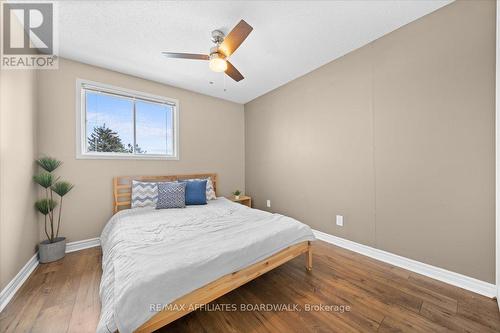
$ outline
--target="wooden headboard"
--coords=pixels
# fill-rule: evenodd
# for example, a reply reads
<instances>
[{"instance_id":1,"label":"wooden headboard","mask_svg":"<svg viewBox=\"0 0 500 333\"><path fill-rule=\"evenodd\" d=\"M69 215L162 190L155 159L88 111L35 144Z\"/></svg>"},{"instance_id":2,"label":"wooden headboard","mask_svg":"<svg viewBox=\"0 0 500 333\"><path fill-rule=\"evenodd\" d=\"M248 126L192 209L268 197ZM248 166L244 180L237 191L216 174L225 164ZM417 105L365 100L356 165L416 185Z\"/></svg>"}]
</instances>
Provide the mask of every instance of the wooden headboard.
<instances>
[{"instance_id":1,"label":"wooden headboard","mask_svg":"<svg viewBox=\"0 0 500 333\"><path fill-rule=\"evenodd\" d=\"M114 198L113 203L113 214L122 209L129 209L131 206L132 180L148 182L164 182L188 179L198 178L202 179L207 178L211 178L216 195L217 193L217 175L214 173L209 173L205 174L194 174L180 175L158 176L126 176L114 177L113 182L113 194Z\"/></svg>"}]
</instances>

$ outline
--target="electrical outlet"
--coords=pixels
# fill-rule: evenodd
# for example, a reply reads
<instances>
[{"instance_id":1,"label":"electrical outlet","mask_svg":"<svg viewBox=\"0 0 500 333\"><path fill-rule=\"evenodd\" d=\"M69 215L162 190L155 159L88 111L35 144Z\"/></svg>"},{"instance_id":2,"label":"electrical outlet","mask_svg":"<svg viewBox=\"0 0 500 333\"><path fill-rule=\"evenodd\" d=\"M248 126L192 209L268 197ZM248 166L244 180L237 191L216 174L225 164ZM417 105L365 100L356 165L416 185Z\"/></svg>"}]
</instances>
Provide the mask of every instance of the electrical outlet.
<instances>
[{"instance_id":1,"label":"electrical outlet","mask_svg":"<svg viewBox=\"0 0 500 333\"><path fill-rule=\"evenodd\" d=\"M271 206L271 200L267 200L266 203L266 205L269 209Z\"/></svg>"},{"instance_id":2,"label":"electrical outlet","mask_svg":"<svg viewBox=\"0 0 500 333\"><path fill-rule=\"evenodd\" d=\"M336 215L336 225L339 226L343 226L343 216L341 215Z\"/></svg>"}]
</instances>

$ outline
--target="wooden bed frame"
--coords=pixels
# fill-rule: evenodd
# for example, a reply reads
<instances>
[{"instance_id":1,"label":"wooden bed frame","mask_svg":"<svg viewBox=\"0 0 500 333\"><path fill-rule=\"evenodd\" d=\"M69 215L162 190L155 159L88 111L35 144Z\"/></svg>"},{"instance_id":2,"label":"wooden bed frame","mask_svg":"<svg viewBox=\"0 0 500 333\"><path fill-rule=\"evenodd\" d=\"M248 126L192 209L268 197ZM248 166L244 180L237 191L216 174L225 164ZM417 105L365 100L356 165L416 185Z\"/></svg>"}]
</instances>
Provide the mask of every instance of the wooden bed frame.
<instances>
[{"instance_id":1,"label":"wooden bed frame","mask_svg":"<svg viewBox=\"0 0 500 333\"><path fill-rule=\"evenodd\" d=\"M235 272L226 275L171 302L169 306L157 313L137 329L136 332L152 332L178 319L203 305L207 304L246 283L302 254L306 253L306 270L312 271L312 249L310 241L305 241L289 247L257 263ZM192 174L190 175L152 176L133 176L115 177L113 181L113 192L114 196L113 207L113 212L115 213L122 209L126 209L130 208L131 202L131 192L132 180L148 181L152 182L171 181L194 178L211 178L214 188L217 194L217 178L216 174Z\"/></svg>"}]
</instances>

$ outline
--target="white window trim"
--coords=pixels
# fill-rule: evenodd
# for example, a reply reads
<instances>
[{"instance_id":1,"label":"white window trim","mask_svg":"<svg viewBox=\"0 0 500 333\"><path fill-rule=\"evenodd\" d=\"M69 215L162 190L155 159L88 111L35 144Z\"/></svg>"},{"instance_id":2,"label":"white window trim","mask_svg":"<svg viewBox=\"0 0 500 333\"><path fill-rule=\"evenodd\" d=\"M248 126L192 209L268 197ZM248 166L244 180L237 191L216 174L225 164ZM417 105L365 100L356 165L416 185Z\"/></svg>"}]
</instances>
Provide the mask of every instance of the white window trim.
<instances>
[{"instance_id":1,"label":"white window trim","mask_svg":"<svg viewBox=\"0 0 500 333\"><path fill-rule=\"evenodd\" d=\"M76 81L76 145L76 159L111 159L144 160L179 160L179 100L146 93L123 88L88 80L78 78ZM85 142L83 136L86 132L86 110L84 110L83 85L88 85L95 86L111 93L129 95L136 97L164 103L174 104L173 121L174 134L173 155L171 156L150 154L148 155L106 152L85 152Z\"/></svg>"}]
</instances>

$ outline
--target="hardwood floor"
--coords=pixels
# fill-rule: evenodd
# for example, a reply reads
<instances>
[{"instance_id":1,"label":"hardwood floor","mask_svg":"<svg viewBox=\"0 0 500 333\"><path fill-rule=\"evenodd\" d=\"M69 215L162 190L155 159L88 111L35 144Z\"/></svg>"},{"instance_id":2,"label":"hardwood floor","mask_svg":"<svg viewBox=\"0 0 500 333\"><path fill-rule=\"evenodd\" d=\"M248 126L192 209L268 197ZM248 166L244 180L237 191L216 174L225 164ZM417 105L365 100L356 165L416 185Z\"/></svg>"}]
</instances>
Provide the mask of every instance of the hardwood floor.
<instances>
[{"instance_id":1,"label":"hardwood floor","mask_svg":"<svg viewBox=\"0 0 500 333\"><path fill-rule=\"evenodd\" d=\"M500 332L500 315L495 301L484 297L322 242L317 240L314 245L314 264L312 273L305 272L303 257L299 257L220 298L211 304L208 310L194 312L163 328L160 332L373 332L435 332L448 331L473 332ZM100 247L68 254L63 260L55 263L40 265L0 315L0 332L94 332L97 324L100 310L98 291L101 273L101 256ZM290 311L248 311L248 303L257 306L261 304L287 305ZM226 304L234 304L238 311L211 311ZM306 306L331 305L328 309L315 309L307 311ZM345 307L341 312L335 305ZM296 303L301 311L292 308Z\"/></svg>"}]
</instances>

